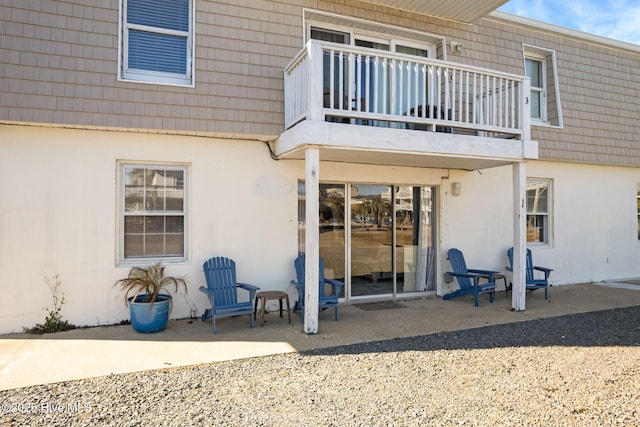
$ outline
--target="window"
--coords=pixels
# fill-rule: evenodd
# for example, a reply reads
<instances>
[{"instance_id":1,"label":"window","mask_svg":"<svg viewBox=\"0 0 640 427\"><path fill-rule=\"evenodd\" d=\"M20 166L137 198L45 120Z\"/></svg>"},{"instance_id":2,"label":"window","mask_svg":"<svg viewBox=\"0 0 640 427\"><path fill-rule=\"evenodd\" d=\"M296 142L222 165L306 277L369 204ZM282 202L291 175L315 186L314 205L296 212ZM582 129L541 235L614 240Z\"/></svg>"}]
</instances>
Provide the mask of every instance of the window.
<instances>
[{"instance_id":1,"label":"window","mask_svg":"<svg viewBox=\"0 0 640 427\"><path fill-rule=\"evenodd\" d=\"M524 46L524 55L525 75L530 78L530 94L529 101L532 124L538 124L562 127L562 120L555 56L555 52L540 48Z\"/></svg>"},{"instance_id":2,"label":"window","mask_svg":"<svg viewBox=\"0 0 640 427\"><path fill-rule=\"evenodd\" d=\"M146 260L170 260L181 261L186 259L186 229L187 222L186 211L187 203L185 190L188 176L188 166L180 166L136 164L124 164L120 165L120 256L120 262Z\"/></svg>"},{"instance_id":3,"label":"window","mask_svg":"<svg viewBox=\"0 0 640 427\"><path fill-rule=\"evenodd\" d=\"M347 44L349 43L350 37L349 33L344 32L340 31L318 28L312 26L310 29L310 33L311 39L319 40L336 43Z\"/></svg>"},{"instance_id":4,"label":"window","mask_svg":"<svg viewBox=\"0 0 640 427\"><path fill-rule=\"evenodd\" d=\"M526 202L527 216L526 221L527 243L550 243L551 211L551 198L550 194L551 188L551 180L527 179L526 188Z\"/></svg>"},{"instance_id":5,"label":"window","mask_svg":"<svg viewBox=\"0 0 640 427\"><path fill-rule=\"evenodd\" d=\"M160 83L178 85L193 85L193 0L121 0L121 26L122 30L120 44L120 78L124 79L150 83Z\"/></svg>"},{"instance_id":6,"label":"window","mask_svg":"<svg viewBox=\"0 0 640 427\"><path fill-rule=\"evenodd\" d=\"M544 121L546 121L547 113L545 99L545 73L544 60L525 58L526 70L526 74L530 79L530 109L531 117L537 119Z\"/></svg>"}]
</instances>

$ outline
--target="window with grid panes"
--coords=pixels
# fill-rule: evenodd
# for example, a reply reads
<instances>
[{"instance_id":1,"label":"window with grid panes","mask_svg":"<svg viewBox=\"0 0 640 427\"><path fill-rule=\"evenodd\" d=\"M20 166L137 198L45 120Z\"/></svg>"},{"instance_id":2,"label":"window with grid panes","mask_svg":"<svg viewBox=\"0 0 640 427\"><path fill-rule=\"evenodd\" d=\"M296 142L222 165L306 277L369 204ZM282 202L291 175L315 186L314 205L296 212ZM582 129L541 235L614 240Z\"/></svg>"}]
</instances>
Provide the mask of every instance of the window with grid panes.
<instances>
[{"instance_id":1,"label":"window with grid panes","mask_svg":"<svg viewBox=\"0 0 640 427\"><path fill-rule=\"evenodd\" d=\"M120 164L120 191L121 209L120 260L125 261L146 259L153 260L174 260L178 261L186 259L186 205L186 186L188 171L188 166L151 165L145 164Z\"/></svg>"},{"instance_id":2,"label":"window with grid panes","mask_svg":"<svg viewBox=\"0 0 640 427\"><path fill-rule=\"evenodd\" d=\"M551 223L551 181L540 179L527 179L526 186L526 208L527 212L526 223L527 243L549 243Z\"/></svg>"}]
</instances>

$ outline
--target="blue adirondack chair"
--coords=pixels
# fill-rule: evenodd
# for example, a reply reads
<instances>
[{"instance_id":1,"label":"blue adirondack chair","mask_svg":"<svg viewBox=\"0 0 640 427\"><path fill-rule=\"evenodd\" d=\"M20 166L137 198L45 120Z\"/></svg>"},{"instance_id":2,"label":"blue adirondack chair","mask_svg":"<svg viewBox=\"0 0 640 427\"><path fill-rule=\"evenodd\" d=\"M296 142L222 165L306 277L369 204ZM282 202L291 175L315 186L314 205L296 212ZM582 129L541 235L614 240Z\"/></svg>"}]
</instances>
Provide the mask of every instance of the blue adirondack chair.
<instances>
[{"instance_id":1,"label":"blue adirondack chair","mask_svg":"<svg viewBox=\"0 0 640 427\"><path fill-rule=\"evenodd\" d=\"M253 322L254 300L256 293L260 288L252 285L236 282L236 265L234 261L228 258L222 257L215 257L206 261L203 265L204 274L207 283L207 287L202 286L198 289L206 294L210 301L212 308L206 309L202 317L203 322L208 318L212 318L212 330L214 335L216 332L216 319L226 317L242 315L249 315L250 327L253 328ZM249 302L238 302L238 287L249 292Z\"/></svg>"},{"instance_id":2,"label":"blue adirondack chair","mask_svg":"<svg viewBox=\"0 0 640 427\"><path fill-rule=\"evenodd\" d=\"M328 279L324 278L324 263L322 257L319 260L319 309L324 310L330 308L335 307L335 320L338 321L338 301L340 293L344 283L338 280ZM292 280L290 283L296 287L298 295L298 300L295 305L294 311L301 310L301 314L302 322L304 322L305 285L305 255L303 254L295 259L294 264L296 272L297 281ZM331 285L333 291L329 294L325 293L325 284Z\"/></svg>"},{"instance_id":3,"label":"blue adirondack chair","mask_svg":"<svg viewBox=\"0 0 640 427\"><path fill-rule=\"evenodd\" d=\"M527 247L526 254L526 275L525 282L527 291L534 291L538 289L545 289L545 299L548 299L548 289L549 285L548 278L553 269L533 265L532 258L532 251ZM509 265L505 268L509 271L513 271L513 247L508 249L507 254L509 261ZM537 279L535 275L536 270L544 274L544 278L542 278L539 273ZM508 287L511 288L512 284Z\"/></svg>"},{"instance_id":4,"label":"blue adirondack chair","mask_svg":"<svg viewBox=\"0 0 640 427\"><path fill-rule=\"evenodd\" d=\"M453 248L448 251L448 258L452 267L453 271L447 273L456 278L460 289L443 296L444 301L457 297L467 295L474 295L474 305L479 307L479 295L488 293L492 304L494 300L496 286L495 284L494 275L499 273L498 271L471 269L467 268L462 252L459 249ZM486 279L487 283L479 283L481 279Z\"/></svg>"}]
</instances>

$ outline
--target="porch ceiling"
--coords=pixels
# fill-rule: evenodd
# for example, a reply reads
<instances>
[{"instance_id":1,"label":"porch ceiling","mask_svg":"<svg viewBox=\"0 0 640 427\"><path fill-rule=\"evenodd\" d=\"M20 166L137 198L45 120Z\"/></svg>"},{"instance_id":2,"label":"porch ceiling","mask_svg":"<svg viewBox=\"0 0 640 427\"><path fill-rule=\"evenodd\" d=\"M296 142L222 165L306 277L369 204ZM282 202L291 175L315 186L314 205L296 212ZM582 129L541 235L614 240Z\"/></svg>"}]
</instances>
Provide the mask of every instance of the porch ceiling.
<instances>
[{"instance_id":1,"label":"porch ceiling","mask_svg":"<svg viewBox=\"0 0 640 427\"><path fill-rule=\"evenodd\" d=\"M485 169L510 164L514 162L503 159L487 159L456 157L440 155L434 155L419 153L404 153L377 151L369 149L319 147L321 161L377 165L429 168L471 170ZM282 159L288 159L305 160L305 147L301 147L280 157Z\"/></svg>"},{"instance_id":2,"label":"porch ceiling","mask_svg":"<svg viewBox=\"0 0 640 427\"><path fill-rule=\"evenodd\" d=\"M275 153L279 159L304 160L307 147L316 147L320 149L320 160L325 161L376 165L473 170L483 169L520 162L528 158L537 158L537 143L533 141L510 140L434 132L381 128L322 122L304 121L283 133L276 142Z\"/></svg>"},{"instance_id":3,"label":"porch ceiling","mask_svg":"<svg viewBox=\"0 0 640 427\"><path fill-rule=\"evenodd\" d=\"M423 14L460 22L468 23L472 23L476 21L509 1L507 0L480 0L476 1L460 0L449 0L445 1L441 0L362 0L363 2L410 11Z\"/></svg>"}]
</instances>

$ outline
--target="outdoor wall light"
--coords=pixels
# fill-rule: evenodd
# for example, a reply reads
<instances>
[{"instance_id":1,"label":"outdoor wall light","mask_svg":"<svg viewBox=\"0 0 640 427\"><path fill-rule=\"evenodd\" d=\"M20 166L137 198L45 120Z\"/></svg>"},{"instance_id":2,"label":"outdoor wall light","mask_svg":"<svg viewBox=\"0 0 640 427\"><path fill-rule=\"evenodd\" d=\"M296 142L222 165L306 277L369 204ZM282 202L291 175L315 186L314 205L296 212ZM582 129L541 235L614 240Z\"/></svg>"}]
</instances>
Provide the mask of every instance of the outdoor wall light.
<instances>
[{"instance_id":1,"label":"outdoor wall light","mask_svg":"<svg viewBox=\"0 0 640 427\"><path fill-rule=\"evenodd\" d=\"M460 182L452 182L451 187L451 192L453 196L459 196L461 193L461 189L462 187Z\"/></svg>"},{"instance_id":2,"label":"outdoor wall light","mask_svg":"<svg viewBox=\"0 0 640 427\"><path fill-rule=\"evenodd\" d=\"M450 45L451 47L451 51L456 53L460 53L463 51L463 47L462 43L454 41L452 41Z\"/></svg>"}]
</instances>

